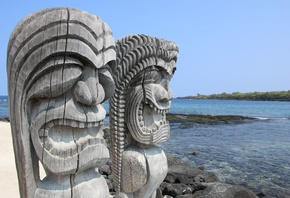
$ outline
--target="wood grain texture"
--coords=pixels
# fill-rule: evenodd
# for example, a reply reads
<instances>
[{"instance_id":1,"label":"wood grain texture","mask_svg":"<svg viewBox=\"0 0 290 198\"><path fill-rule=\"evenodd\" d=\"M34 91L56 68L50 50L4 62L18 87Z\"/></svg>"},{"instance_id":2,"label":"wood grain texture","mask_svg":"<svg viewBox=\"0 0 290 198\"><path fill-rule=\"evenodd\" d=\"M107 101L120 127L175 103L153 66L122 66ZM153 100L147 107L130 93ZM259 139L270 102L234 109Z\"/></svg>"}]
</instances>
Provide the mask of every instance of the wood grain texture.
<instances>
[{"instance_id":1,"label":"wood grain texture","mask_svg":"<svg viewBox=\"0 0 290 198\"><path fill-rule=\"evenodd\" d=\"M87 12L71 8L52 8L39 11L31 14L18 23L10 37L7 54L7 69L10 105L10 116L14 150L19 184L19 190L21 198L44 197L110 197L105 180L95 169L109 160L109 152L103 138L102 126L106 113L102 103L112 95L115 85L108 66L113 65L116 59L115 42L110 29L100 18ZM46 172L46 177L40 180L38 163L41 162Z\"/></svg>"},{"instance_id":2,"label":"wood grain texture","mask_svg":"<svg viewBox=\"0 0 290 198\"><path fill-rule=\"evenodd\" d=\"M153 196L152 191L155 188L154 181L149 179L145 181L145 184L138 187L133 187L135 192L129 192L130 185L123 184L122 171L124 176L127 170L130 175L130 168L126 168L122 167L124 150L126 150L125 146L138 145L138 152L146 158L145 163L148 163L148 158L145 157L146 153L147 149L140 148L145 145L151 148L155 144L167 140L169 135L169 128L166 122L165 114L169 107L172 93L169 89L168 83L175 70L176 63L178 52L178 47L175 43L154 37L145 35L131 35L120 39L116 42L117 54L117 63L112 69L113 75L116 85L116 89L110 101L111 148L110 152L113 163L113 167L114 183L117 194L136 197L149 197ZM141 176L135 173L131 181L126 182L131 183ZM147 178L154 178L153 175L141 175ZM159 154L160 160L165 160ZM164 106L158 104L159 102L164 103ZM126 162L130 159L126 157ZM134 156L131 157L134 162ZM147 187L152 189L148 191ZM154 122L158 122L155 126ZM165 170L161 175L164 175Z\"/></svg>"}]
</instances>

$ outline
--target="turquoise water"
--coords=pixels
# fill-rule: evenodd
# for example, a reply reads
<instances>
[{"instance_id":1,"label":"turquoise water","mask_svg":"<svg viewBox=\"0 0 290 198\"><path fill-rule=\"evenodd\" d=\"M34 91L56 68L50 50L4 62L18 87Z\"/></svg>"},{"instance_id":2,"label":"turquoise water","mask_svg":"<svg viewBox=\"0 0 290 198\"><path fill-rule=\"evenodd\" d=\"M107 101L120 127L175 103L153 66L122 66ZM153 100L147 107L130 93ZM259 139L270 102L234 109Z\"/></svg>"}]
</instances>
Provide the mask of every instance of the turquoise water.
<instances>
[{"instance_id":1,"label":"turquoise water","mask_svg":"<svg viewBox=\"0 0 290 198\"><path fill-rule=\"evenodd\" d=\"M170 111L171 113L192 114L199 114L222 115L239 115L253 117L262 118L290 118L290 102L261 101L249 101L227 100L197 100L177 99L173 99L172 104Z\"/></svg>"},{"instance_id":2,"label":"turquoise water","mask_svg":"<svg viewBox=\"0 0 290 198\"><path fill-rule=\"evenodd\" d=\"M267 195L275 197L290 197L290 114L290 102L247 101L219 100L178 100L174 99L172 103L171 113L198 114L225 115L239 115L260 118L254 121L249 121L243 124L203 125L195 125L191 128L185 128L178 124L171 124L171 137L169 142L162 144L164 150L171 153L177 157L196 166L204 166L207 171L215 172L222 181L245 186L253 190L257 193L262 192ZM190 155L195 151L199 155Z\"/></svg>"},{"instance_id":3,"label":"turquoise water","mask_svg":"<svg viewBox=\"0 0 290 198\"><path fill-rule=\"evenodd\" d=\"M173 99L170 113L193 114L228 115L239 115L259 118L240 124L200 125L194 125L190 128L185 128L180 124L177 123L171 124L171 137L169 142L161 144L162 148L167 152L171 153L175 156L196 166L204 166L206 171L210 171L216 173L221 180L228 183L242 185L254 190L255 193L262 192L267 195L275 197L290 197L290 102L250 101L220 100L195 100ZM8 116L8 105L7 96L0 96L0 117L4 117ZM107 111L110 109L107 101L104 105ZM192 152L197 152L199 155L191 155Z\"/></svg>"},{"instance_id":4,"label":"turquoise water","mask_svg":"<svg viewBox=\"0 0 290 198\"><path fill-rule=\"evenodd\" d=\"M9 116L8 109L8 97L6 96L0 96L0 118L7 117Z\"/></svg>"}]
</instances>

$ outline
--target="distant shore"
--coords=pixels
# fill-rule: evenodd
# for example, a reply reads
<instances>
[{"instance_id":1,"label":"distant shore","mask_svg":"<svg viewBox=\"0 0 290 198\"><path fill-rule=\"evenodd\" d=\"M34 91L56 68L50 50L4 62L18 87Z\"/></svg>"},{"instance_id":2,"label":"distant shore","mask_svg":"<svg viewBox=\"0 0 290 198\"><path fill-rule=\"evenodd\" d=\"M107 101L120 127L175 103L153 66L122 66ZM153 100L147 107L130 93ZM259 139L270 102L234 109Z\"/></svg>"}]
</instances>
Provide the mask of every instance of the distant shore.
<instances>
[{"instance_id":1,"label":"distant shore","mask_svg":"<svg viewBox=\"0 0 290 198\"><path fill-rule=\"evenodd\" d=\"M239 100L258 101L290 101L290 90L286 91L281 91L261 92L254 92L242 93L238 92L228 93L214 94L208 95L198 94L195 96L189 96L181 97L177 97L177 99L207 99L226 100Z\"/></svg>"}]
</instances>

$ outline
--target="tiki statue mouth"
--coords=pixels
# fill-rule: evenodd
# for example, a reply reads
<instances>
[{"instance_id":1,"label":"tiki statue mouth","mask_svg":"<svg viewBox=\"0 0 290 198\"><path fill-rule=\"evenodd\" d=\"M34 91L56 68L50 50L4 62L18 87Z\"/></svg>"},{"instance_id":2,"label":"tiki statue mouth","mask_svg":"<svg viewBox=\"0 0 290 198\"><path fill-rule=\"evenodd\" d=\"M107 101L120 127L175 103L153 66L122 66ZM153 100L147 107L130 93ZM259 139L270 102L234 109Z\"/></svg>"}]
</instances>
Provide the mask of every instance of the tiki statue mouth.
<instances>
[{"instance_id":1,"label":"tiki statue mouth","mask_svg":"<svg viewBox=\"0 0 290 198\"><path fill-rule=\"evenodd\" d=\"M126 122L130 133L135 140L136 141L142 144L148 145L160 143L168 140L170 132L169 122L166 119L166 114L169 110L171 97L170 92L160 85L152 84L148 84L142 88L141 86L136 86L131 92L126 105L127 111L129 112L126 116ZM146 94L144 98L144 90Z\"/></svg>"},{"instance_id":2,"label":"tiki statue mouth","mask_svg":"<svg viewBox=\"0 0 290 198\"><path fill-rule=\"evenodd\" d=\"M42 146L50 155L59 157L60 158L68 158L77 155L88 148L94 146L98 144L105 144L105 140L102 138L104 133L100 130L101 124L102 126L102 121L94 122L89 123L71 120L65 120L57 119L59 120L54 120L47 123L39 130L39 138Z\"/></svg>"},{"instance_id":3,"label":"tiki statue mouth","mask_svg":"<svg viewBox=\"0 0 290 198\"><path fill-rule=\"evenodd\" d=\"M139 107L139 111L138 113L140 122L140 126L143 132L144 131L146 133L150 133L158 131L162 127L166 125L168 125L168 123L166 120L166 113L168 112L169 108L169 104L167 105L168 107L162 107L159 105L157 105L153 102L149 100L146 100L145 104L144 101Z\"/></svg>"},{"instance_id":4,"label":"tiki statue mouth","mask_svg":"<svg viewBox=\"0 0 290 198\"><path fill-rule=\"evenodd\" d=\"M97 167L105 163L109 158L109 152L107 148L105 140L103 138L103 132L102 127L106 112L102 104L89 105L85 106L75 101L71 94L66 94L66 103L59 103L56 101L63 101L59 99L52 100L41 100L38 106L47 108L32 109L34 117L30 127L32 142L35 148L36 153L39 159L48 171L57 174L70 174L93 167ZM66 113L64 114L64 108Z\"/></svg>"}]
</instances>

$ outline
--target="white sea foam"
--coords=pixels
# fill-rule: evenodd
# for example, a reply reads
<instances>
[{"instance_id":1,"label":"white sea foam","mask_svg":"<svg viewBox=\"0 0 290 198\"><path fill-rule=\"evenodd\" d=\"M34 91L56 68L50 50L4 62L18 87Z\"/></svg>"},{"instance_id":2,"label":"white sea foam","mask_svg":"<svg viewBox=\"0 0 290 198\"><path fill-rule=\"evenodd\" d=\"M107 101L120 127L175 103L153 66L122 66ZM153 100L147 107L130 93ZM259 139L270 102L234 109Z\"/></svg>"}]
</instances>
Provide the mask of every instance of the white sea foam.
<instances>
[{"instance_id":1,"label":"white sea foam","mask_svg":"<svg viewBox=\"0 0 290 198\"><path fill-rule=\"evenodd\" d=\"M269 120L271 118L261 117L254 117L255 119L264 120Z\"/></svg>"},{"instance_id":2,"label":"white sea foam","mask_svg":"<svg viewBox=\"0 0 290 198\"><path fill-rule=\"evenodd\" d=\"M284 117L278 118L280 117L253 117L253 118L261 120L289 120L290 118Z\"/></svg>"}]
</instances>

